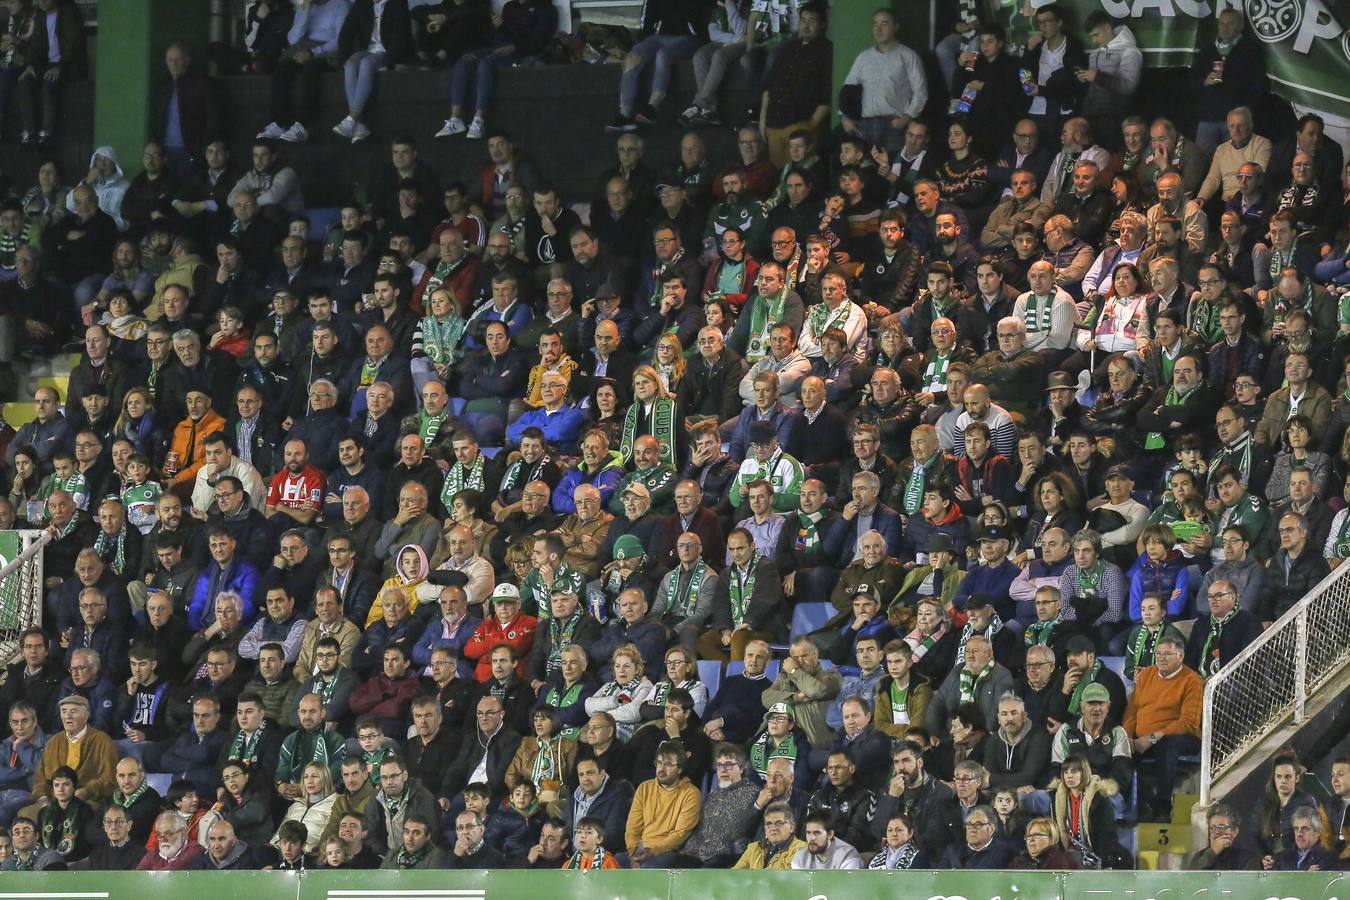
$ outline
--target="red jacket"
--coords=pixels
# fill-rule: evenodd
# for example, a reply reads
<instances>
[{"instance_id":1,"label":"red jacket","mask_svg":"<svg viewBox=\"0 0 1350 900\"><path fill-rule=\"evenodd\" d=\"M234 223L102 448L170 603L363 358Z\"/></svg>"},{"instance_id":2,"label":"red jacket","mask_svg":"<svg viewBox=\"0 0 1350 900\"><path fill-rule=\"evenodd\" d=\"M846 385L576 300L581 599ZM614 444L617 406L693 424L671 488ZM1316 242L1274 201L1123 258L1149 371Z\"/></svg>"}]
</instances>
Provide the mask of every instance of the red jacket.
<instances>
[{"instance_id":1,"label":"red jacket","mask_svg":"<svg viewBox=\"0 0 1350 900\"><path fill-rule=\"evenodd\" d=\"M725 294L724 298L737 309L741 308L751 292L755 289L756 277L761 264L747 253L745 259L740 288L738 292ZM725 258L719 255L716 263L707 269L703 286L702 296L705 300L709 294L717 290L720 271L725 263Z\"/></svg>"},{"instance_id":2,"label":"red jacket","mask_svg":"<svg viewBox=\"0 0 1350 900\"><path fill-rule=\"evenodd\" d=\"M420 692L420 680L415 676L410 674L405 678L394 680L382 674L365 681L350 694L349 705L354 712L382 719L402 720L406 718L411 701Z\"/></svg>"},{"instance_id":3,"label":"red jacket","mask_svg":"<svg viewBox=\"0 0 1350 900\"><path fill-rule=\"evenodd\" d=\"M489 618L479 626L464 647L463 656L476 661L475 680L485 683L491 676L490 656L492 648L502 643L507 643L515 649L518 661L517 676L523 679L529 679L529 657L538 623L535 617L519 614L504 626L495 616Z\"/></svg>"}]
</instances>

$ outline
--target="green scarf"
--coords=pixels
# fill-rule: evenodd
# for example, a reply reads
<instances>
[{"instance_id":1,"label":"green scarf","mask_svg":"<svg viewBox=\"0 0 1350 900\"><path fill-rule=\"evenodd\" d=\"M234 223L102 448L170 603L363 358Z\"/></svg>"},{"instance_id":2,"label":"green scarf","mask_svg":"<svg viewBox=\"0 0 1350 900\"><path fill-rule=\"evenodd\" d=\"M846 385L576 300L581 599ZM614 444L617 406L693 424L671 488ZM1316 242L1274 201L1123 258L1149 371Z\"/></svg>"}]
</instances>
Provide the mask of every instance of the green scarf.
<instances>
[{"instance_id":1,"label":"green scarf","mask_svg":"<svg viewBox=\"0 0 1350 900\"><path fill-rule=\"evenodd\" d=\"M110 565L114 573L120 576L125 573L126 565L125 543L126 527L125 523L116 535L108 535L104 530L100 529L94 548L100 558L106 558L106 554L112 551L112 558Z\"/></svg>"},{"instance_id":2,"label":"green scarf","mask_svg":"<svg viewBox=\"0 0 1350 900\"><path fill-rule=\"evenodd\" d=\"M41 846L56 851L64 856L72 853L80 830L79 816L80 806L73 800L64 811L54 802L43 809L40 816L40 836Z\"/></svg>"},{"instance_id":3,"label":"green scarf","mask_svg":"<svg viewBox=\"0 0 1350 900\"><path fill-rule=\"evenodd\" d=\"M1081 703L1081 695L1088 685L1093 683L1103 667L1102 661L1097 658L1092 666L1079 681L1072 692L1068 706L1068 711L1075 716L1079 714Z\"/></svg>"},{"instance_id":4,"label":"green scarf","mask_svg":"<svg viewBox=\"0 0 1350 900\"><path fill-rule=\"evenodd\" d=\"M410 789L405 783L405 787L398 797L392 797L383 791L379 795L380 802L386 811L390 819L396 819L402 811L410 798Z\"/></svg>"},{"instance_id":5,"label":"green scarf","mask_svg":"<svg viewBox=\"0 0 1350 900\"><path fill-rule=\"evenodd\" d=\"M1183 402L1187 396L1195 390L1193 389L1185 394L1181 394L1174 384L1168 388L1163 405L1170 406ZM1150 432L1146 437L1144 444L1145 450L1153 450L1160 449L1165 446L1166 440L1160 432Z\"/></svg>"},{"instance_id":6,"label":"green scarf","mask_svg":"<svg viewBox=\"0 0 1350 900\"><path fill-rule=\"evenodd\" d=\"M124 808L128 808L136 803L146 792L149 788L149 783L144 781L142 785L130 795L126 795L121 789L115 789L113 796L113 805Z\"/></svg>"},{"instance_id":7,"label":"green scarf","mask_svg":"<svg viewBox=\"0 0 1350 900\"><path fill-rule=\"evenodd\" d=\"M788 292L786 285L774 298L770 299L758 294L751 300L750 319L750 333L745 360L752 365L766 355L770 326L782 321Z\"/></svg>"},{"instance_id":8,"label":"green scarf","mask_svg":"<svg viewBox=\"0 0 1350 900\"><path fill-rule=\"evenodd\" d=\"M425 860L433 846L429 840L417 851L409 852L401 846L397 852L396 857L396 862L399 868L415 868Z\"/></svg>"},{"instance_id":9,"label":"green scarf","mask_svg":"<svg viewBox=\"0 0 1350 900\"><path fill-rule=\"evenodd\" d=\"M246 735L241 731L237 732L232 741L228 758L251 766L257 759L257 748L266 729L265 721L251 737Z\"/></svg>"},{"instance_id":10,"label":"green scarf","mask_svg":"<svg viewBox=\"0 0 1350 900\"><path fill-rule=\"evenodd\" d=\"M671 682L667 679L663 679L655 685L653 694L649 701L656 707L660 707L664 706L665 699L671 690L677 687L684 690L691 690L693 686L698 682L694 679L688 679L676 685Z\"/></svg>"},{"instance_id":11,"label":"green scarf","mask_svg":"<svg viewBox=\"0 0 1350 900\"><path fill-rule=\"evenodd\" d=\"M853 305L851 301L845 298L838 308L832 312L824 302L814 304L807 312L807 322L812 334L818 341L827 330L832 327L838 327L842 329L852 313Z\"/></svg>"},{"instance_id":12,"label":"green scarf","mask_svg":"<svg viewBox=\"0 0 1350 900\"><path fill-rule=\"evenodd\" d=\"M379 368L383 360L375 361L367 357L362 364L359 381L357 385L358 390L370 387L376 380Z\"/></svg>"},{"instance_id":13,"label":"green scarf","mask_svg":"<svg viewBox=\"0 0 1350 900\"><path fill-rule=\"evenodd\" d=\"M969 638L975 634L973 627L969 621L963 628L956 658L956 664L960 665L964 662L966 647ZM992 644L994 637L1003 629L1004 623L996 612L984 634Z\"/></svg>"},{"instance_id":14,"label":"green scarf","mask_svg":"<svg viewBox=\"0 0 1350 900\"><path fill-rule=\"evenodd\" d=\"M975 702L978 689L981 683L987 679L994 672L994 663L992 659L978 674L972 674L963 666L959 673L959 703L971 703Z\"/></svg>"},{"instance_id":15,"label":"green scarf","mask_svg":"<svg viewBox=\"0 0 1350 900\"><path fill-rule=\"evenodd\" d=\"M456 357L456 351L465 332L467 323L459 314L452 312L445 322L433 316L427 316L422 319L420 327L422 339L422 351L433 363L449 366L454 364Z\"/></svg>"},{"instance_id":16,"label":"green scarf","mask_svg":"<svg viewBox=\"0 0 1350 900\"><path fill-rule=\"evenodd\" d=\"M551 687L545 697L545 702L559 709L575 704L585 686L585 682L579 681L564 692L559 690L558 686ZM576 740L581 730L579 726L565 729L561 732L561 736Z\"/></svg>"},{"instance_id":17,"label":"green scarf","mask_svg":"<svg viewBox=\"0 0 1350 900\"><path fill-rule=\"evenodd\" d=\"M770 736L766 730L759 736L751 747L750 760L752 766L756 772L763 776L767 773L767 765L770 760L776 758L787 758L795 763L797 759L797 748L794 734L790 733L782 738L776 746L770 746Z\"/></svg>"},{"instance_id":18,"label":"green scarf","mask_svg":"<svg viewBox=\"0 0 1350 900\"><path fill-rule=\"evenodd\" d=\"M337 674L325 679L322 675L315 676L310 685L310 692L318 694L321 698L321 703L326 706L332 699L339 680Z\"/></svg>"},{"instance_id":19,"label":"green scarf","mask_svg":"<svg viewBox=\"0 0 1350 900\"><path fill-rule=\"evenodd\" d=\"M362 757L367 764L368 776L371 783L377 790L380 786L379 770L383 760L389 756L390 752L387 748L382 747L372 752L363 752ZM394 810L390 815L396 815L398 811Z\"/></svg>"},{"instance_id":20,"label":"green scarf","mask_svg":"<svg viewBox=\"0 0 1350 900\"><path fill-rule=\"evenodd\" d=\"M1029 292L1025 306L1025 320L1027 324L1027 330L1031 333L1048 332L1051 327L1052 310L1055 298L1053 293L1046 298L1044 308L1040 308L1040 298L1033 292Z\"/></svg>"},{"instance_id":21,"label":"green scarf","mask_svg":"<svg viewBox=\"0 0 1350 900\"><path fill-rule=\"evenodd\" d=\"M1246 432L1234 444L1222 446L1219 451L1209 465L1206 479L1207 483L1212 483L1215 472L1223 464L1230 463L1238 467L1244 483L1250 483L1252 459L1252 441L1250 433Z\"/></svg>"},{"instance_id":22,"label":"green scarf","mask_svg":"<svg viewBox=\"0 0 1350 900\"><path fill-rule=\"evenodd\" d=\"M561 653L564 648L572 643L572 637L576 627L586 613L585 608L579 603L576 610L565 622L551 616L548 623L549 634L546 667L546 677L559 670L561 666Z\"/></svg>"},{"instance_id":23,"label":"green scarf","mask_svg":"<svg viewBox=\"0 0 1350 900\"><path fill-rule=\"evenodd\" d=\"M675 570L669 606L671 612L682 619L688 618L695 610L697 603L697 596L703 582L707 566L701 555L697 560L686 582L685 577L686 573L682 566Z\"/></svg>"},{"instance_id":24,"label":"green scarf","mask_svg":"<svg viewBox=\"0 0 1350 900\"><path fill-rule=\"evenodd\" d=\"M729 588L733 629L743 624L747 606L752 598L755 586L757 564L761 558L759 552L755 549L743 575L737 567L733 566L730 573Z\"/></svg>"},{"instance_id":25,"label":"green scarf","mask_svg":"<svg viewBox=\"0 0 1350 900\"><path fill-rule=\"evenodd\" d=\"M1334 555L1341 559L1350 558L1350 513L1346 513L1336 534L1334 545Z\"/></svg>"},{"instance_id":26,"label":"green scarf","mask_svg":"<svg viewBox=\"0 0 1350 900\"><path fill-rule=\"evenodd\" d=\"M560 753L563 734L550 740L536 737L537 749L532 769L532 782L538 787L544 779L558 778L558 768L557 764Z\"/></svg>"},{"instance_id":27,"label":"green scarf","mask_svg":"<svg viewBox=\"0 0 1350 900\"><path fill-rule=\"evenodd\" d=\"M590 856L590 866L587 871L602 869L606 853L602 845L597 845L596 849ZM582 865L583 855L582 851L577 850L572 856L564 868L568 870L582 870Z\"/></svg>"},{"instance_id":28,"label":"green scarf","mask_svg":"<svg viewBox=\"0 0 1350 900\"><path fill-rule=\"evenodd\" d=\"M17 871L34 871L36 863L38 859L38 851L35 849L31 851L26 859L16 851L13 856L15 869Z\"/></svg>"},{"instance_id":29,"label":"green scarf","mask_svg":"<svg viewBox=\"0 0 1350 900\"><path fill-rule=\"evenodd\" d=\"M1202 676L1207 678L1219 671L1221 665L1219 644L1224 626L1237 615L1238 608L1236 606L1220 619L1211 618L1209 633L1205 640L1199 660L1199 671Z\"/></svg>"},{"instance_id":30,"label":"green scarf","mask_svg":"<svg viewBox=\"0 0 1350 900\"><path fill-rule=\"evenodd\" d=\"M1024 634L1024 639L1026 646L1047 645L1052 641L1054 628L1061 622L1061 614L1057 614L1054 619L1044 622L1038 621L1029 625Z\"/></svg>"},{"instance_id":31,"label":"green scarf","mask_svg":"<svg viewBox=\"0 0 1350 900\"><path fill-rule=\"evenodd\" d=\"M809 550L813 549L820 544L820 537L818 525L825 515L820 509L813 513L798 513L798 534L795 546Z\"/></svg>"},{"instance_id":32,"label":"green scarf","mask_svg":"<svg viewBox=\"0 0 1350 900\"><path fill-rule=\"evenodd\" d=\"M419 433L425 447L430 447L442 426L449 416L448 412L443 409L441 413L434 415L428 415L424 410L419 417Z\"/></svg>"},{"instance_id":33,"label":"green scarf","mask_svg":"<svg viewBox=\"0 0 1350 900\"><path fill-rule=\"evenodd\" d=\"M675 468L676 428L675 399L668 397L657 397L652 404L649 433L658 440L662 463ZM626 460L632 457L634 443L637 436L638 419L642 412L643 403L635 401L626 412L624 421L620 451L622 458Z\"/></svg>"},{"instance_id":34,"label":"green scarf","mask_svg":"<svg viewBox=\"0 0 1350 900\"><path fill-rule=\"evenodd\" d=\"M922 462L915 460L903 494L902 503L905 512L909 515L917 514L921 508L924 494L928 469L940 458L941 450L935 452L930 458Z\"/></svg>"},{"instance_id":35,"label":"green scarf","mask_svg":"<svg viewBox=\"0 0 1350 900\"><path fill-rule=\"evenodd\" d=\"M480 452L472 466L466 471L464 465L457 461L450 469L446 476L441 494L443 504L449 509L454 496L466 489L471 489L487 494L484 474L485 468L485 456Z\"/></svg>"},{"instance_id":36,"label":"green scarf","mask_svg":"<svg viewBox=\"0 0 1350 900\"><path fill-rule=\"evenodd\" d=\"M1134 672L1153 663L1156 643L1166 630L1166 624L1162 623L1153 629L1141 624L1128 652L1132 663L1131 671Z\"/></svg>"},{"instance_id":37,"label":"green scarf","mask_svg":"<svg viewBox=\"0 0 1350 900\"><path fill-rule=\"evenodd\" d=\"M939 386L945 390L946 384L946 373L953 354L949 353L945 356L940 356L933 352L925 369L923 377L924 386L930 390Z\"/></svg>"},{"instance_id":38,"label":"green scarf","mask_svg":"<svg viewBox=\"0 0 1350 900\"><path fill-rule=\"evenodd\" d=\"M508 467L499 486L499 493L504 494L514 489L518 483L523 486L535 480L547 480L540 477L545 467L551 460L551 456L546 454L538 460L526 477L522 477L526 463L523 457L517 459Z\"/></svg>"},{"instance_id":39,"label":"green scarf","mask_svg":"<svg viewBox=\"0 0 1350 900\"><path fill-rule=\"evenodd\" d=\"M1083 597L1095 597L1100 581L1105 569L1105 561L1098 559L1090 569L1085 570L1079 569L1077 575L1077 583Z\"/></svg>"},{"instance_id":40,"label":"green scarf","mask_svg":"<svg viewBox=\"0 0 1350 900\"><path fill-rule=\"evenodd\" d=\"M1222 339L1223 335L1219 320L1219 312L1217 304L1213 304L1201 297L1192 307L1190 326L1206 345L1213 345ZM1273 259L1276 254L1271 254Z\"/></svg>"}]
</instances>

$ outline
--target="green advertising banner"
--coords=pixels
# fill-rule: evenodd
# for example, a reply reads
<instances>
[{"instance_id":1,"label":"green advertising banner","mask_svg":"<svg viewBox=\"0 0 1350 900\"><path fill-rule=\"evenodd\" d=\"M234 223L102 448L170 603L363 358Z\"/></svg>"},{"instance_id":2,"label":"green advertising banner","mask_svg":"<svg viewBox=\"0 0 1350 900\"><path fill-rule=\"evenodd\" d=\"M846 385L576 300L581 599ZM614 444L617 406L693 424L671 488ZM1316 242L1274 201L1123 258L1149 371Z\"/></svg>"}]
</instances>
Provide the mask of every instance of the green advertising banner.
<instances>
[{"instance_id":1,"label":"green advertising banner","mask_svg":"<svg viewBox=\"0 0 1350 900\"><path fill-rule=\"evenodd\" d=\"M275 872L108 873L0 872L0 900L253 900L611 900L886 900L1010 900L1167 900L1171 898L1255 900L1336 900L1350 894L1350 885L1340 873L1160 872L1026 872L996 871L822 872L709 870L577 872L497 871L414 871L406 872L317 870L302 874Z\"/></svg>"},{"instance_id":2,"label":"green advertising banner","mask_svg":"<svg viewBox=\"0 0 1350 900\"><path fill-rule=\"evenodd\" d=\"M1074 13L1079 24L1088 13L1101 9L1131 27L1148 66L1169 67L1188 66L1198 45L1213 39L1217 13L1230 6L1243 12L1248 22L1248 31L1265 44L1267 67L1273 90L1293 103L1350 122L1350 4L1309 0L1086 0L1063 0L1063 5Z\"/></svg>"}]
</instances>

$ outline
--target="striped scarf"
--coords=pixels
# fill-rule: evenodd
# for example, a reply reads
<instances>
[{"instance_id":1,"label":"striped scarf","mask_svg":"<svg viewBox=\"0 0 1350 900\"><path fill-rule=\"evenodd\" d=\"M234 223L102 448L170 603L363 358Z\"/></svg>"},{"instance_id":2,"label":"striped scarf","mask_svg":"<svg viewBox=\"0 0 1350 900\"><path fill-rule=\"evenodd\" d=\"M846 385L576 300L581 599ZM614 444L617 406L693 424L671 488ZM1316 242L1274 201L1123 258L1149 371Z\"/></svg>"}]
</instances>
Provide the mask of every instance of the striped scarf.
<instances>
[{"instance_id":1,"label":"striped scarf","mask_svg":"<svg viewBox=\"0 0 1350 900\"><path fill-rule=\"evenodd\" d=\"M597 845L596 850L589 856L590 861L589 866L583 867L583 852L578 850L573 854L569 861L563 868L570 870L599 870L603 868L606 852L602 845Z\"/></svg>"}]
</instances>

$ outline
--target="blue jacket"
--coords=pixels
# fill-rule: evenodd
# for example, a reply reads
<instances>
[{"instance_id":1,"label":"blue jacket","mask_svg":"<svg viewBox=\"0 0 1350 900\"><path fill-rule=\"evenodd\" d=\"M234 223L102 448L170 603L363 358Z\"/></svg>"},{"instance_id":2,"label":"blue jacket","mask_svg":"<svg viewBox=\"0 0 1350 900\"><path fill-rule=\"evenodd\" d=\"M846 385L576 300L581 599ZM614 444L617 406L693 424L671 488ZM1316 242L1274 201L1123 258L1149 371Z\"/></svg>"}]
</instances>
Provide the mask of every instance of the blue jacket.
<instances>
[{"instance_id":1,"label":"blue jacket","mask_svg":"<svg viewBox=\"0 0 1350 900\"><path fill-rule=\"evenodd\" d=\"M1003 563L995 569L985 565L971 565L952 601L957 609L964 610L966 602L973 593L984 593L991 595L997 613L1005 622L1015 618L1015 607L1009 596L1009 590L1020 569L1006 558Z\"/></svg>"},{"instance_id":2,"label":"blue jacket","mask_svg":"<svg viewBox=\"0 0 1350 900\"><path fill-rule=\"evenodd\" d=\"M51 710L49 711L50 721L59 723L59 705L61 699L77 694L86 698L90 706L90 715L89 724L111 736L120 735L121 729L116 727L117 689L104 673L98 679L92 687L87 689L77 689L69 676L64 680L53 697Z\"/></svg>"},{"instance_id":3,"label":"blue jacket","mask_svg":"<svg viewBox=\"0 0 1350 900\"><path fill-rule=\"evenodd\" d=\"M513 445L519 445L523 431L530 426L541 428L547 441L564 453L575 453L580 436L588 421L586 415L572 405L564 404L560 409L551 415L542 407L528 411L515 421L507 430L507 439Z\"/></svg>"},{"instance_id":4,"label":"blue jacket","mask_svg":"<svg viewBox=\"0 0 1350 900\"><path fill-rule=\"evenodd\" d=\"M260 577L258 570L250 563L236 556L231 562L220 579L223 591L233 591L243 599L242 621L246 626L251 625L256 615L257 607L254 597ZM210 595L211 583L221 572L220 565L213 560L198 577L188 612L189 627L194 631L200 631L215 622L214 595Z\"/></svg>"},{"instance_id":5,"label":"blue jacket","mask_svg":"<svg viewBox=\"0 0 1350 900\"><path fill-rule=\"evenodd\" d=\"M752 405L743 409L737 420L730 443L729 456L738 464L745 459L749 449L749 427L758 417L758 409ZM776 402L767 420L774 425L779 446L786 447L790 439L795 412L782 403Z\"/></svg>"},{"instance_id":6,"label":"blue jacket","mask_svg":"<svg viewBox=\"0 0 1350 900\"><path fill-rule=\"evenodd\" d=\"M505 321L510 336L514 339L533 318L533 312L524 300L518 299L509 309L509 315L504 321L501 314L494 308L487 309L478 319L484 328L491 322ZM473 349L479 349L485 347L481 336L474 334L472 329L466 333L464 340L466 346Z\"/></svg>"},{"instance_id":7,"label":"blue jacket","mask_svg":"<svg viewBox=\"0 0 1350 900\"><path fill-rule=\"evenodd\" d=\"M894 554L899 558L906 560L915 559L918 553L925 552L934 533L943 533L951 538L958 565L964 568L966 563L966 551L970 543L970 530L967 518L959 513L959 507L953 505L951 509L953 514L948 520L936 524L930 523L921 512L909 517L900 554Z\"/></svg>"},{"instance_id":8,"label":"blue jacket","mask_svg":"<svg viewBox=\"0 0 1350 900\"><path fill-rule=\"evenodd\" d=\"M1174 549L1158 564L1153 563L1147 553L1142 553L1128 574L1130 580L1129 599L1129 612L1130 620L1137 623L1141 621L1141 603L1145 594L1152 593L1161 594L1165 600L1168 617L1174 619L1180 616L1188 600L1189 578L1187 562L1179 550Z\"/></svg>"},{"instance_id":9,"label":"blue jacket","mask_svg":"<svg viewBox=\"0 0 1350 900\"><path fill-rule=\"evenodd\" d=\"M494 359L485 349L469 356L462 369L460 385L461 396L468 401L483 399L500 401L504 406L509 398L523 395L527 383L530 367L524 354L515 347Z\"/></svg>"},{"instance_id":10,"label":"blue jacket","mask_svg":"<svg viewBox=\"0 0 1350 900\"><path fill-rule=\"evenodd\" d=\"M618 451L610 451L609 461L597 472L589 472L584 469L584 461L564 473L559 483L553 490L551 504L554 511L565 516L577 512L573 495L576 488L583 484L591 484L600 491L600 500L602 509L607 507L625 474Z\"/></svg>"},{"instance_id":11,"label":"blue jacket","mask_svg":"<svg viewBox=\"0 0 1350 900\"><path fill-rule=\"evenodd\" d=\"M190 725L187 731L178 736L162 756L158 768L177 777L182 777L190 781L200 794L214 796L215 787L219 784L218 771L218 760L231 737L219 728L201 739Z\"/></svg>"},{"instance_id":12,"label":"blue jacket","mask_svg":"<svg viewBox=\"0 0 1350 900\"><path fill-rule=\"evenodd\" d=\"M323 514L326 521L338 521L342 519L341 498L346 489L358 486L366 490L369 495L371 509L378 510L382 508L383 494L387 473L367 460L362 470L355 475L348 473L345 467L341 466L328 472L326 477L325 496L331 494L340 498L338 503L324 503Z\"/></svg>"},{"instance_id":13,"label":"blue jacket","mask_svg":"<svg viewBox=\"0 0 1350 900\"><path fill-rule=\"evenodd\" d=\"M834 558L836 567L843 569L854 560L856 542L859 537L857 516L850 520L840 516L835 519L824 540L826 558ZM886 543L887 556L898 557L901 551L903 536L903 526L899 516L893 509L878 501L873 512L870 529L880 532Z\"/></svg>"},{"instance_id":14,"label":"blue jacket","mask_svg":"<svg viewBox=\"0 0 1350 900\"><path fill-rule=\"evenodd\" d=\"M0 742L0 791L9 790L31 790L33 786L33 776L41 758L48 737L39 726L35 730L33 741L24 743L15 750L13 735Z\"/></svg>"},{"instance_id":15,"label":"blue jacket","mask_svg":"<svg viewBox=\"0 0 1350 900\"><path fill-rule=\"evenodd\" d=\"M461 678L474 678L475 661L463 658L462 652L464 646L483 620L467 614L465 620L450 639L443 638L444 621L439 617L429 623L412 649L412 660L415 669L419 671L430 664L432 654L436 649L448 647L453 650L457 664L457 675Z\"/></svg>"},{"instance_id":16,"label":"blue jacket","mask_svg":"<svg viewBox=\"0 0 1350 900\"><path fill-rule=\"evenodd\" d=\"M751 739L760 727L764 713L763 694L774 682L766 674L753 680L742 673L725 679L716 694L708 703L703 718L704 722L720 717L724 720L722 728L726 741L743 745Z\"/></svg>"},{"instance_id":17,"label":"blue jacket","mask_svg":"<svg viewBox=\"0 0 1350 900\"><path fill-rule=\"evenodd\" d=\"M330 471L339 465L337 447L339 440L349 432L350 425L335 408L311 412L295 420L290 431L286 436L288 440L303 440L307 448L310 464L322 471Z\"/></svg>"}]
</instances>

